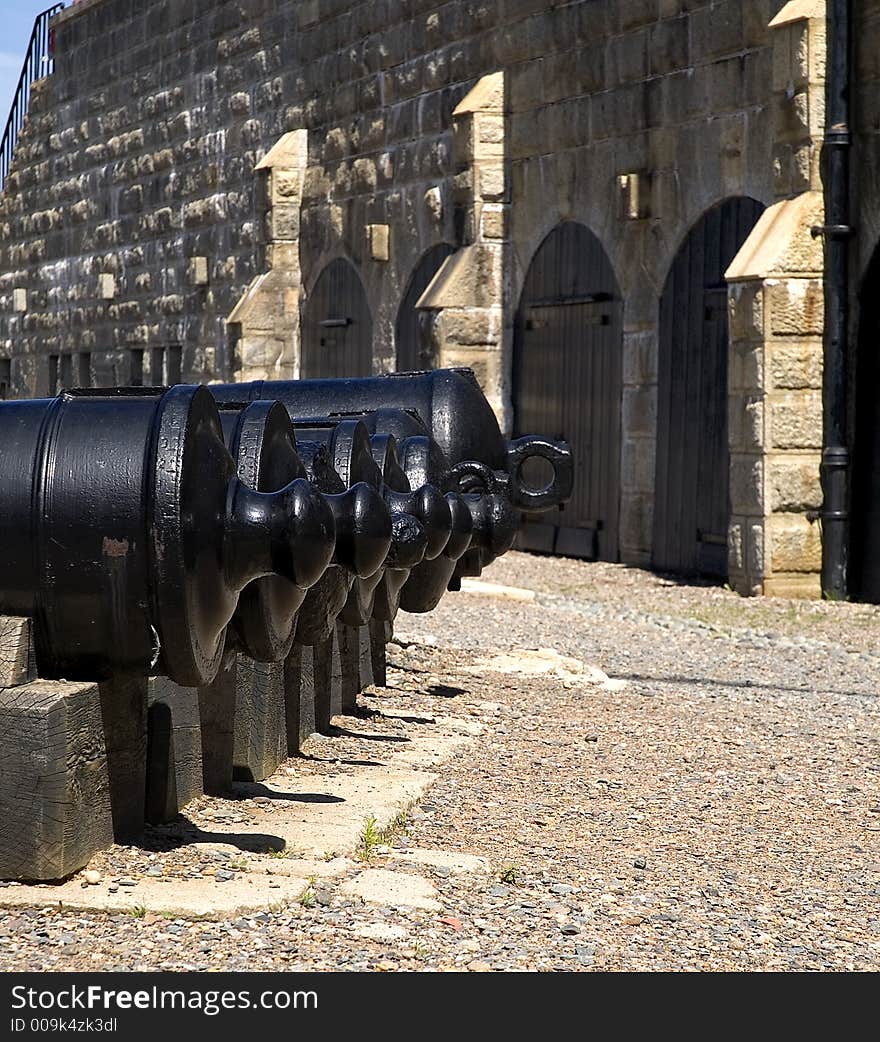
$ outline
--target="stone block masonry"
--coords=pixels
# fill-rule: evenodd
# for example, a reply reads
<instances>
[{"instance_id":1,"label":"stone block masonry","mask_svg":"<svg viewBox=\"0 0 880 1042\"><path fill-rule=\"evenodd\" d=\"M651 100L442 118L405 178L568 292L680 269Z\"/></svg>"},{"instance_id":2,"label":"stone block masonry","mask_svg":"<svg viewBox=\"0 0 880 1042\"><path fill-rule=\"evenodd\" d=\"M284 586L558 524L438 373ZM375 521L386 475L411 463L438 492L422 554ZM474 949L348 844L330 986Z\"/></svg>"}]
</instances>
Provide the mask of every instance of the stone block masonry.
<instances>
[{"instance_id":1,"label":"stone block masonry","mask_svg":"<svg viewBox=\"0 0 880 1042\"><path fill-rule=\"evenodd\" d=\"M355 266L371 308L374 369L394 369L396 320L412 274L428 249L444 242L456 248L422 298L436 363L473 365L506 428L515 425L512 357L516 311L529 263L547 233L562 221L580 221L598 237L614 269L624 308L619 554L628 562L651 562L657 418L658 300L676 250L702 214L724 199L745 195L767 205L821 190L819 163L824 107L824 4L819 0L574 1L562 4L490 0L475 6L333 0L146 2L90 0L63 11L55 21L56 73L38 84L0 207L0 374L14 395L45 394L65 383L126 383L298 376L301 309L327 264L343 256ZM743 392L731 406L731 486L758 480L775 514L803 518L813 502L811 404L822 379L814 345L821 332L821 263L808 279L778 279L761 292L775 347L766 354L734 346L729 365ZM751 513L739 513L731 531L731 554L759 554ZM816 545L802 531L803 556L791 576L811 575ZM775 452L803 453L797 465L768 460L768 436ZM870 40L880 14L871 0L861 18ZM750 391L744 380L773 378L772 397ZM743 590L770 589L764 580L739 584ZM737 288L730 307L750 296Z\"/></svg>"}]
</instances>

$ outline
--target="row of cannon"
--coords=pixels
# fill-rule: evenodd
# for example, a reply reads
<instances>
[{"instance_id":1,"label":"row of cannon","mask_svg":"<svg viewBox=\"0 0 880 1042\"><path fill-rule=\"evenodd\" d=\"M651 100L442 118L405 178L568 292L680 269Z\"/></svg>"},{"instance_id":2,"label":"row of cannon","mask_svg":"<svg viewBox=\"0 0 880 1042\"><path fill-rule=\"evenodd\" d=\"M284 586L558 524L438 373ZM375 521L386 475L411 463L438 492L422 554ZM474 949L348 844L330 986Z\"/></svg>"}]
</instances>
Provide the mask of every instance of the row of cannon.
<instances>
[{"instance_id":1,"label":"row of cannon","mask_svg":"<svg viewBox=\"0 0 880 1042\"><path fill-rule=\"evenodd\" d=\"M535 435L507 440L470 369L362 378L66 391L52 399L0 402L0 613L33 618L37 667L42 677L91 680L123 675L163 675L189 688L212 683L228 653L238 651L259 662L284 660L294 643L309 646L326 640L337 621L359 627L373 619L392 622L398 610L428 612L466 576L474 576L513 545L520 515L556 508L571 495L573 468L568 445ZM527 478L537 460L548 470L538 483Z\"/></svg>"}]
</instances>

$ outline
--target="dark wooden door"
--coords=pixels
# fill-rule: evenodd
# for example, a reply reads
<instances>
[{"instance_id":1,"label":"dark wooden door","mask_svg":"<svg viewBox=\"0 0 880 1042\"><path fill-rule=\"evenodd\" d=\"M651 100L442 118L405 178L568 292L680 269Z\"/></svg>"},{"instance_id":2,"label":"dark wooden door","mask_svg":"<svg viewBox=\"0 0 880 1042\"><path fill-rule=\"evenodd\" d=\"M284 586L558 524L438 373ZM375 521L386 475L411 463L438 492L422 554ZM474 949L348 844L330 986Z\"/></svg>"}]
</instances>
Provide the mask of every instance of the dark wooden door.
<instances>
[{"instance_id":1,"label":"dark wooden door","mask_svg":"<svg viewBox=\"0 0 880 1042\"><path fill-rule=\"evenodd\" d=\"M622 310L620 294L611 264L599 240L583 225L566 221L551 232L536 253L527 275L515 323L513 369L513 393L515 434L539 433L570 441L576 466L572 501L563 510L525 520L519 542L523 548L593 559L617 560L618 552L620 421L622 381Z\"/></svg>"},{"instance_id":2,"label":"dark wooden door","mask_svg":"<svg viewBox=\"0 0 880 1042\"><path fill-rule=\"evenodd\" d=\"M302 314L301 339L301 374L303 378L326 377L350 377L371 375L373 367L372 338L372 320L368 303L360 278L352 265L344 259L338 257L324 269L307 299Z\"/></svg>"},{"instance_id":3,"label":"dark wooden door","mask_svg":"<svg viewBox=\"0 0 880 1042\"><path fill-rule=\"evenodd\" d=\"M878 247L869 266L860 292L855 394L855 439L853 457L848 585L852 598L873 603L880 603L880 247Z\"/></svg>"},{"instance_id":4,"label":"dark wooden door","mask_svg":"<svg viewBox=\"0 0 880 1042\"><path fill-rule=\"evenodd\" d=\"M432 248L425 253L414 271L398 313L395 332L396 362L397 371L414 371L434 368L434 361L427 335L427 314L416 309L416 304L446 258L455 251L454 247L444 243Z\"/></svg>"},{"instance_id":5,"label":"dark wooden door","mask_svg":"<svg viewBox=\"0 0 880 1042\"><path fill-rule=\"evenodd\" d=\"M659 307L658 414L653 545L654 566L665 571L722 578L727 576L727 532L729 517L729 473L727 380L728 356L727 289L723 275L761 214L763 206L750 198L731 199L709 211L693 228L677 254L665 284Z\"/></svg>"}]
</instances>

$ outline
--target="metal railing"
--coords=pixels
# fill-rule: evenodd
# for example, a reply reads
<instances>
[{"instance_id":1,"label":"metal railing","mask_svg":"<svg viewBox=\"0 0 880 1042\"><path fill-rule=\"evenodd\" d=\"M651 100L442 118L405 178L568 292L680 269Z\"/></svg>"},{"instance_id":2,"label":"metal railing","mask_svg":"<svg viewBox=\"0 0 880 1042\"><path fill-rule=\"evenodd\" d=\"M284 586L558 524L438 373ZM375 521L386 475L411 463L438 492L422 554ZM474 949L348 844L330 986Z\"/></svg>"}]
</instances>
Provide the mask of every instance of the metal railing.
<instances>
[{"instance_id":1,"label":"metal railing","mask_svg":"<svg viewBox=\"0 0 880 1042\"><path fill-rule=\"evenodd\" d=\"M50 74L54 66L53 32L49 25L51 18L65 7L65 3L57 3L41 13L36 18L16 91L0 145L0 192L2 190L9 172L18 138L28 112L31 88L34 81Z\"/></svg>"}]
</instances>

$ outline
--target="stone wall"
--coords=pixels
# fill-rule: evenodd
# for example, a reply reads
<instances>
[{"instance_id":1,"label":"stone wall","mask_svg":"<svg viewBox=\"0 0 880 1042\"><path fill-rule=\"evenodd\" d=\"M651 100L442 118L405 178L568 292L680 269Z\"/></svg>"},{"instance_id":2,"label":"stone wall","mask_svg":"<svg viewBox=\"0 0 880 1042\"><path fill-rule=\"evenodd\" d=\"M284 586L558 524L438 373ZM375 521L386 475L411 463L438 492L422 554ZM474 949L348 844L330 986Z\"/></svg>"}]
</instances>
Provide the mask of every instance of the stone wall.
<instances>
[{"instance_id":1,"label":"stone wall","mask_svg":"<svg viewBox=\"0 0 880 1042\"><path fill-rule=\"evenodd\" d=\"M673 256L689 229L707 209L729 196L746 195L766 203L803 189L792 180L782 188L770 23L782 0L475 0L442 4L434 0L246 0L211 2L85 0L56 20L56 73L39 87L0 208L0 354L10 355L16 393L45 393L56 374L88 372L94 382L161 379L178 348L186 380L236 375L296 375L298 310L326 263L341 255L355 263L373 309L375 368L394 367L393 324L410 275L425 250L441 241L464 247L445 266L462 265L460 253L492 264L466 268L490 295L482 302L431 297L440 360L476 363L500 417L510 419L510 349L513 315L529 263L545 235L562 219L581 220L599 237L611 260L624 298L621 554L629 562L650 561L656 416L657 300ZM284 167L266 166L269 151L290 133L297 135L295 155ZM465 100L495 73L502 92L478 109ZM797 173L797 154L786 153L790 179Z\"/></svg>"},{"instance_id":2,"label":"stone wall","mask_svg":"<svg viewBox=\"0 0 880 1042\"><path fill-rule=\"evenodd\" d=\"M771 23L773 59L773 166L776 203L764 213L728 271L730 331L729 380L730 501L731 513L728 542L730 583L739 592L802 596L820 596L821 532L816 515L821 504L820 469L823 427L822 400L824 304L823 295L823 239L811 232L825 222L820 160L824 132L826 44L826 0L789 0Z\"/></svg>"}]
</instances>

